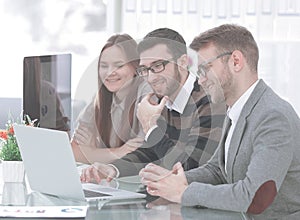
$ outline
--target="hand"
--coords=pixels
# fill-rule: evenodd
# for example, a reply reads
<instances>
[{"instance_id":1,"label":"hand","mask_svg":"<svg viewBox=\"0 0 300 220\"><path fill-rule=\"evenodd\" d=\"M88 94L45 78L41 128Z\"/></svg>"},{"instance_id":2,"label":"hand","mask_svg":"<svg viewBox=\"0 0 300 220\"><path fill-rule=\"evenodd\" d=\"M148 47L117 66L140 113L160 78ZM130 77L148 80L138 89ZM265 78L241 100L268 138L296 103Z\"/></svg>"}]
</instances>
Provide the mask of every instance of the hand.
<instances>
[{"instance_id":1,"label":"hand","mask_svg":"<svg viewBox=\"0 0 300 220\"><path fill-rule=\"evenodd\" d=\"M82 123L81 123L79 127L77 127L72 138L78 145L91 145L95 146L95 143L92 143L92 140L91 129L87 126Z\"/></svg>"},{"instance_id":2,"label":"hand","mask_svg":"<svg viewBox=\"0 0 300 220\"><path fill-rule=\"evenodd\" d=\"M114 178L116 177L117 173L117 172L114 167L113 167L109 165L103 164L96 162L95 163L84 169L83 169L81 174L80 179L82 182L91 182L95 181L98 183L100 183L102 179L106 179L108 183L109 182Z\"/></svg>"},{"instance_id":3,"label":"hand","mask_svg":"<svg viewBox=\"0 0 300 220\"><path fill-rule=\"evenodd\" d=\"M154 164L149 164L141 170L139 175L142 179L142 183L147 186L147 192L151 195L155 196L159 196L173 202L181 203L181 199L184 192L188 186L187 180L184 171L180 162L177 162L173 167L172 171L170 171Z\"/></svg>"},{"instance_id":4,"label":"hand","mask_svg":"<svg viewBox=\"0 0 300 220\"><path fill-rule=\"evenodd\" d=\"M152 93L145 96L138 105L137 112L137 117L139 120L145 133L146 134L150 128L156 125L157 120L161 114L162 111L168 99L168 97L164 96L159 104L152 102L151 99L152 95L153 97L153 93Z\"/></svg>"}]
</instances>

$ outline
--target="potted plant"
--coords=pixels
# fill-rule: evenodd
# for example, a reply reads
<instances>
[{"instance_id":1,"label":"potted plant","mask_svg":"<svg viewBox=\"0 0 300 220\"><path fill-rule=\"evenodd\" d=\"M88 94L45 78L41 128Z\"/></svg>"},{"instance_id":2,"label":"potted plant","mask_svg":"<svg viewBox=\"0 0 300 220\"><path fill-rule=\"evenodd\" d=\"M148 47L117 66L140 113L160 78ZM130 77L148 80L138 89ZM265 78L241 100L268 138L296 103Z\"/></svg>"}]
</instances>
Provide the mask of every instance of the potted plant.
<instances>
[{"instance_id":1,"label":"potted plant","mask_svg":"<svg viewBox=\"0 0 300 220\"><path fill-rule=\"evenodd\" d=\"M15 122L10 114L9 119L6 125L6 129L1 131L0 132L0 156L2 168L2 173L4 185L3 184L2 203L4 205L25 205L27 192L25 181L25 172L24 167L16 138L14 132L13 125L17 123L20 124L34 126L35 121L31 121L30 117L27 115L23 116L22 120L19 119Z\"/></svg>"},{"instance_id":2,"label":"potted plant","mask_svg":"<svg viewBox=\"0 0 300 220\"><path fill-rule=\"evenodd\" d=\"M17 123L27 125L34 126L35 120L33 122L28 115L24 115L22 120L18 120L15 122L11 116L10 114L8 121L6 125L6 129L1 131L0 132L1 145L0 158L2 162L3 177L3 181L6 182L23 182L24 180L24 168L21 155L19 149L14 132L13 127L13 125Z\"/></svg>"}]
</instances>

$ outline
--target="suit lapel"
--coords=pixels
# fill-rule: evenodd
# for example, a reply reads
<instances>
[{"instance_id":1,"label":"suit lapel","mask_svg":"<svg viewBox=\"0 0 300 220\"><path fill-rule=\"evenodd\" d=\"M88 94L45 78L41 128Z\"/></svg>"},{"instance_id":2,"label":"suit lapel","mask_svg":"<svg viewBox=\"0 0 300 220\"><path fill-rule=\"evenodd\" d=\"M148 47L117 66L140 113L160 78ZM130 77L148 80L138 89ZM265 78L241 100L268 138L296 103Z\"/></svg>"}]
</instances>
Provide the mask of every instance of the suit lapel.
<instances>
[{"instance_id":1,"label":"suit lapel","mask_svg":"<svg viewBox=\"0 0 300 220\"><path fill-rule=\"evenodd\" d=\"M233 182L233 166L237 155L239 150L241 141L247 124L247 118L250 114L252 110L261 97L264 91L266 90L267 86L263 81L264 80L260 80L250 96L243 108L236 125L232 136L228 153L227 164L227 172L228 182L231 183ZM224 152L224 147L223 149L223 154Z\"/></svg>"},{"instance_id":2,"label":"suit lapel","mask_svg":"<svg viewBox=\"0 0 300 220\"><path fill-rule=\"evenodd\" d=\"M223 124L222 133L221 137L220 142L219 144L221 145L220 149L219 160L221 170L224 176L228 176L227 175L225 171L225 159L224 161L225 155L225 142L227 134L227 130L229 126L230 122L230 120L228 116L226 116Z\"/></svg>"}]
</instances>

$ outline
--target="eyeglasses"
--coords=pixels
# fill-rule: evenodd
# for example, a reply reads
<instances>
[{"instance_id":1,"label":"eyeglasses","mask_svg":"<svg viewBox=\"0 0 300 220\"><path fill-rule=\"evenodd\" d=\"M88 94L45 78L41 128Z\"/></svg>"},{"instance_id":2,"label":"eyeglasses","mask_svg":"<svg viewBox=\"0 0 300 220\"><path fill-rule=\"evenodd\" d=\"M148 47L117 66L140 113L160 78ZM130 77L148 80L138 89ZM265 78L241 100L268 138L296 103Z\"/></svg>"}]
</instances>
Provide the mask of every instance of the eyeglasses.
<instances>
[{"instance_id":1,"label":"eyeglasses","mask_svg":"<svg viewBox=\"0 0 300 220\"><path fill-rule=\"evenodd\" d=\"M231 55L233 53L231 52L227 52L223 53L215 57L208 60L209 61L204 62L198 66L198 72L197 70L198 76L198 77L203 76L201 77L206 77L207 73L207 71L208 73L210 68L208 64L222 57L227 55Z\"/></svg>"},{"instance_id":2,"label":"eyeglasses","mask_svg":"<svg viewBox=\"0 0 300 220\"><path fill-rule=\"evenodd\" d=\"M147 77L149 75L149 71L151 71L153 73L159 73L165 70L165 66L169 63L171 63L169 62L175 59L173 58L170 59L161 61L157 61L152 65L149 67L142 66L137 68L136 71L136 72L138 76Z\"/></svg>"}]
</instances>

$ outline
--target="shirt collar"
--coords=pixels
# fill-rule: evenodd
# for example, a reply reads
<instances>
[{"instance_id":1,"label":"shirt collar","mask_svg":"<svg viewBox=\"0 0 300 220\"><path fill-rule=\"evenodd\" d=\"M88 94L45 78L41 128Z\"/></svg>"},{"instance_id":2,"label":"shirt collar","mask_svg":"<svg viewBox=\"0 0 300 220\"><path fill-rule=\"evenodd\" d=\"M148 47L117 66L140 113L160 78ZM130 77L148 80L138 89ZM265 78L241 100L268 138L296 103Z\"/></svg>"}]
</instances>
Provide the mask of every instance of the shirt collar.
<instances>
[{"instance_id":1,"label":"shirt collar","mask_svg":"<svg viewBox=\"0 0 300 220\"><path fill-rule=\"evenodd\" d=\"M182 114L185 108L191 94L194 87L194 85L196 78L193 74L189 74L188 78L187 79L176 97L173 103L172 103L169 101L167 101L166 106L169 110L174 110L179 113Z\"/></svg>"},{"instance_id":2,"label":"shirt collar","mask_svg":"<svg viewBox=\"0 0 300 220\"><path fill-rule=\"evenodd\" d=\"M125 106L125 100L127 99L123 98L122 100L118 100L120 99L114 94L113 96L112 103L112 108L111 106L112 111L117 108L121 108L124 112Z\"/></svg>"},{"instance_id":3,"label":"shirt collar","mask_svg":"<svg viewBox=\"0 0 300 220\"><path fill-rule=\"evenodd\" d=\"M230 119L231 119L232 123L236 124L237 121L239 117L244 106L255 88L259 81L258 79L252 86L248 88L244 94L237 100L231 108L228 108L227 114Z\"/></svg>"}]
</instances>

